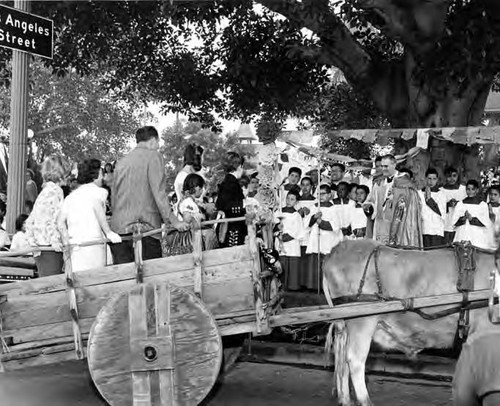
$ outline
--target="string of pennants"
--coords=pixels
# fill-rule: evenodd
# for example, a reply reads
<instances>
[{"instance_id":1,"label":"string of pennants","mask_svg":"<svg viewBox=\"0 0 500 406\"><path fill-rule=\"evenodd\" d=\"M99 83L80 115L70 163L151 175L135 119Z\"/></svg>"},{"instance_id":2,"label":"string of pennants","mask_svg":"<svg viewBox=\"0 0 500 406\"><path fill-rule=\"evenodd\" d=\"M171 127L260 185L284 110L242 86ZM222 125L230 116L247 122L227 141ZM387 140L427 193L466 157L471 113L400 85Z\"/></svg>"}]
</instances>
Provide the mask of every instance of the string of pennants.
<instances>
[{"instance_id":1,"label":"string of pennants","mask_svg":"<svg viewBox=\"0 0 500 406\"><path fill-rule=\"evenodd\" d=\"M381 129L341 130L328 132L328 135L334 137L341 137L345 139L357 139L369 143L377 142L383 144L391 139L399 139L408 140L417 139L417 146L423 148L427 148L429 137L432 137L441 140L470 146L476 144L500 144L500 127L496 126L489 127L483 126L478 127L455 127L408 129Z\"/></svg>"},{"instance_id":2,"label":"string of pennants","mask_svg":"<svg viewBox=\"0 0 500 406\"><path fill-rule=\"evenodd\" d=\"M346 139L356 139L368 143L378 143L384 145L392 139L399 139L408 140L417 139L417 147L426 148L429 137L464 145L483 144L500 144L500 126L479 126L477 127L453 127L431 128L380 129L333 130L326 134L332 138L339 137ZM314 135L312 130L304 131L283 131L280 138L286 141L292 141L305 144L309 144Z\"/></svg>"},{"instance_id":3,"label":"string of pennants","mask_svg":"<svg viewBox=\"0 0 500 406\"><path fill-rule=\"evenodd\" d=\"M327 152L319 148L310 145L313 141L313 130L305 131L285 131L281 133L280 139L301 152L312 157L316 157L324 163L329 164L340 162L347 164L352 169L359 170L372 168L372 161L369 159L355 159L345 155L338 154ZM424 147L422 146L423 142L421 140L415 147L411 148L404 154L395 156L398 163L403 162L418 155ZM348 133L364 131L385 131L383 130L342 130L337 133L343 132L342 136L350 138ZM391 136L396 137L394 130L392 130Z\"/></svg>"}]
</instances>

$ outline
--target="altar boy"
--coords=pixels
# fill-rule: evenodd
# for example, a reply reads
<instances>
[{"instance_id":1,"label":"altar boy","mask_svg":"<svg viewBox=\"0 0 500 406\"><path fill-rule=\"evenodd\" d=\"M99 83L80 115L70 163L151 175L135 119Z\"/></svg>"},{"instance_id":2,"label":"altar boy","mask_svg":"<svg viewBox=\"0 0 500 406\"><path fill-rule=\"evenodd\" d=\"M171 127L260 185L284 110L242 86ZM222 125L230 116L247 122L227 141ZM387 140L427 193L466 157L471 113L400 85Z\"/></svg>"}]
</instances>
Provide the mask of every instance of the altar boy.
<instances>
[{"instance_id":1,"label":"altar boy","mask_svg":"<svg viewBox=\"0 0 500 406\"><path fill-rule=\"evenodd\" d=\"M329 254L334 246L335 246L344 238L341 229L341 220L338 212L331 202L331 187L325 184L320 186L319 198L320 204L313 207L312 214L309 225L311 229L306 254L321 254L321 263L324 255ZM322 273L318 263L316 266L316 272L312 272L308 277L306 287L310 289L318 289L319 284L322 280Z\"/></svg>"},{"instance_id":2,"label":"altar boy","mask_svg":"<svg viewBox=\"0 0 500 406\"><path fill-rule=\"evenodd\" d=\"M456 231L454 239L455 242L466 241L470 241L472 245L481 248L488 249L491 243L488 233L489 229L488 224L489 220L490 222L488 205L478 196L479 188L478 182L474 180L469 180L466 185L466 189L467 197L461 202L457 203L454 213L453 219L453 223Z\"/></svg>"},{"instance_id":3,"label":"altar boy","mask_svg":"<svg viewBox=\"0 0 500 406\"><path fill-rule=\"evenodd\" d=\"M298 192L292 190L287 193L286 202L286 206L282 208L281 213L277 213L277 225L280 232L280 237L276 246L279 247L280 259L284 272L284 285L287 290L296 290L300 289L300 260L301 252L300 241L303 235L303 226L302 217L296 209L296 206L300 196Z\"/></svg>"},{"instance_id":4,"label":"altar boy","mask_svg":"<svg viewBox=\"0 0 500 406\"><path fill-rule=\"evenodd\" d=\"M444 192L438 188L438 172L433 168L429 168L426 172L426 187L419 191L419 195L422 203L422 217L423 243L424 247L433 247L440 246L445 244L444 234L446 214L446 197Z\"/></svg>"}]
</instances>

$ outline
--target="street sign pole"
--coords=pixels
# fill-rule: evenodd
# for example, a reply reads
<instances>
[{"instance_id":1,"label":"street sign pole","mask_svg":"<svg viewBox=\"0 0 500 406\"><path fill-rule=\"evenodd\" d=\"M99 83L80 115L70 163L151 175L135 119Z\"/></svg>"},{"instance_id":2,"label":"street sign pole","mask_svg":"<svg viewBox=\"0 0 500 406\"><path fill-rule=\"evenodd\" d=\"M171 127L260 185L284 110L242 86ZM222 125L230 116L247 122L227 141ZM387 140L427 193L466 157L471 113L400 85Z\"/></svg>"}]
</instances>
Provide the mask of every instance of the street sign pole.
<instances>
[{"instance_id":1,"label":"street sign pole","mask_svg":"<svg viewBox=\"0 0 500 406\"><path fill-rule=\"evenodd\" d=\"M11 100L10 130L9 149L8 179L7 188L7 215L6 219L7 231L11 233L15 232L15 221L17 216L24 212L24 200L26 180L28 128L27 124L29 95L28 88L29 59L32 55L18 50L13 50L12 67ZM31 0L14 0L14 7L22 11L30 12Z\"/></svg>"}]
</instances>

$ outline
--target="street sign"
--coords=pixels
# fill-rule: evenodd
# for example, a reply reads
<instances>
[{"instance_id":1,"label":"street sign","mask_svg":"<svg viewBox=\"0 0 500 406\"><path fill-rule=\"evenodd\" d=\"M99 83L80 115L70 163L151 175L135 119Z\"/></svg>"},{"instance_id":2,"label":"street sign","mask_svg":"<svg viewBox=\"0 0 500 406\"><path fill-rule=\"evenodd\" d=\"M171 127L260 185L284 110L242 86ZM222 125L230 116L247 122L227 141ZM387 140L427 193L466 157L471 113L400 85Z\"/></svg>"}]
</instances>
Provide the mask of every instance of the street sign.
<instances>
[{"instance_id":1,"label":"street sign","mask_svg":"<svg viewBox=\"0 0 500 406\"><path fill-rule=\"evenodd\" d=\"M2 5L0 5L0 46L22 51L52 59L53 55L53 21L51 20Z\"/></svg>"}]
</instances>

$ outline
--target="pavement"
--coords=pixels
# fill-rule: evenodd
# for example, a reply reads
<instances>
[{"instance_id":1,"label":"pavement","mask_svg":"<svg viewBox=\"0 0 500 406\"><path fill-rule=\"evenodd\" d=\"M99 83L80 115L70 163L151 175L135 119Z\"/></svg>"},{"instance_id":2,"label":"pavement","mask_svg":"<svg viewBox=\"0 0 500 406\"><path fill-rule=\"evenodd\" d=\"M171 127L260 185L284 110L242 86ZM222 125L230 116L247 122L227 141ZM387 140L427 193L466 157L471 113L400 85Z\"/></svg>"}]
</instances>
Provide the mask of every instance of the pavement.
<instances>
[{"instance_id":1,"label":"pavement","mask_svg":"<svg viewBox=\"0 0 500 406\"><path fill-rule=\"evenodd\" d=\"M332 381L332 371L321 368L304 368L286 365L239 362L226 377L220 388L206 401L205 406L332 406L336 404L331 395ZM106 406L91 383L86 362L72 362L40 367L35 367L22 371L8 372L0 375L0 406ZM451 389L449 383L391 378L378 376L369 376L368 389L376 406L451 406Z\"/></svg>"}]
</instances>

